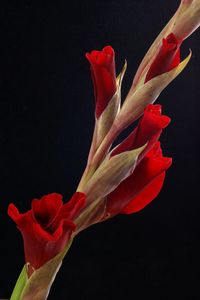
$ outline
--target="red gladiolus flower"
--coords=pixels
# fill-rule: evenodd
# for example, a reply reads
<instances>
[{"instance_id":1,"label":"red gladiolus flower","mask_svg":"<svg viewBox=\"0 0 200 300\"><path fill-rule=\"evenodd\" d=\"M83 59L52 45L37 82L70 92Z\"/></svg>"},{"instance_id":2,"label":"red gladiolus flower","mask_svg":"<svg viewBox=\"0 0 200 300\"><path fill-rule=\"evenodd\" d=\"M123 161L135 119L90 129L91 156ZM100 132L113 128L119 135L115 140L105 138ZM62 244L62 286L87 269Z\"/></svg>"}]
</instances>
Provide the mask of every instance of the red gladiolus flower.
<instances>
[{"instance_id":1,"label":"red gladiolus flower","mask_svg":"<svg viewBox=\"0 0 200 300\"><path fill-rule=\"evenodd\" d=\"M30 264L31 269L37 269L40 267L63 250L70 238L72 233L75 229L74 219L83 207L85 202L85 195L82 193L75 193L69 202L63 205L62 199L62 195L54 193L43 196L40 200L36 199L32 200L32 209L21 215L13 203L8 206L8 214L15 222L23 237L24 242L25 258L26 262Z\"/></svg>"},{"instance_id":2,"label":"red gladiolus flower","mask_svg":"<svg viewBox=\"0 0 200 300\"><path fill-rule=\"evenodd\" d=\"M182 42L182 40L177 40L176 36L172 33L171 32L164 40L163 38L162 44L153 62L150 67L148 72L146 76L145 83L154 77L155 77L169 71L175 67L180 63L180 46Z\"/></svg>"},{"instance_id":3,"label":"red gladiolus flower","mask_svg":"<svg viewBox=\"0 0 200 300\"><path fill-rule=\"evenodd\" d=\"M137 148L141 147L147 143L148 143L147 147L145 149L141 154L139 158L139 162L141 160L145 153L147 153L158 140L161 134L163 129L169 124L170 120L169 116L162 115L162 109L161 105L156 104L158 105L149 104L146 108L142 117L140 120L138 125L128 137L118 146L112 151L111 156L113 156L125 151L128 151Z\"/></svg>"},{"instance_id":4,"label":"red gladiolus flower","mask_svg":"<svg viewBox=\"0 0 200 300\"><path fill-rule=\"evenodd\" d=\"M95 97L96 101L96 107L95 114L98 119L115 93L117 89L116 82L115 59L115 54L113 48L110 46L105 46L102 51L97 51L95 50L90 53L86 53L86 57L91 65L91 73L93 81Z\"/></svg>"},{"instance_id":5,"label":"red gladiolus flower","mask_svg":"<svg viewBox=\"0 0 200 300\"><path fill-rule=\"evenodd\" d=\"M159 193L163 185L165 177L165 172L170 166L172 162L172 159L167 157L163 157L159 142L157 142L152 149L148 152L140 163L136 168L131 176L126 179L108 196L107 201L107 212L112 216L121 213L129 214L140 211L142 209L152 201Z\"/></svg>"}]
</instances>

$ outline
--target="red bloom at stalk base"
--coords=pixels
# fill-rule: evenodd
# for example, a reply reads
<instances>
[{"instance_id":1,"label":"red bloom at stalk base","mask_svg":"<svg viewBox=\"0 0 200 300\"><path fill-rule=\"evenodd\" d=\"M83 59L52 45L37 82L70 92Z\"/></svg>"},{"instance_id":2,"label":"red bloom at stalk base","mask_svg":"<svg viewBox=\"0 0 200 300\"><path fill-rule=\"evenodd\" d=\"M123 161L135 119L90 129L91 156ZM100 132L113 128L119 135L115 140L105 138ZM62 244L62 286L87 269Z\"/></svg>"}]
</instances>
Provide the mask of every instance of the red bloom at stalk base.
<instances>
[{"instance_id":1,"label":"red bloom at stalk base","mask_svg":"<svg viewBox=\"0 0 200 300\"><path fill-rule=\"evenodd\" d=\"M54 193L43 196L40 200L36 199L32 200L32 209L21 215L13 203L8 206L8 214L15 222L23 237L24 243L25 259L30 265L33 270L39 268L48 261L64 249L76 227L73 221L85 204L85 195L82 193L75 193L69 202L64 205L62 201L62 195Z\"/></svg>"}]
</instances>

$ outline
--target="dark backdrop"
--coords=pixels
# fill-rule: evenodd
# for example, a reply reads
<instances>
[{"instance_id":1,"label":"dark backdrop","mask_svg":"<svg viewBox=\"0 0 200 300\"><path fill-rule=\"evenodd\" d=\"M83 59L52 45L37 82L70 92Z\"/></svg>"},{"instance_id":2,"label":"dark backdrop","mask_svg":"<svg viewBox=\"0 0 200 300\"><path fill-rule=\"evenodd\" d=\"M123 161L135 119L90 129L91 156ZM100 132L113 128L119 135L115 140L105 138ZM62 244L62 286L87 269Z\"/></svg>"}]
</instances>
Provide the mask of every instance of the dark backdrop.
<instances>
[{"instance_id":1,"label":"dark backdrop","mask_svg":"<svg viewBox=\"0 0 200 300\"><path fill-rule=\"evenodd\" d=\"M39 4L28 1L1 1L1 44L2 50L0 72L1 77L0 98L0 228L1 232L0 281L0 296L9 297L24 261L22 239L14 224L7 216L6 211L9 203L14 202L23 212L29 208L31 199L52 192L62 193L67 201L75 190L85 165L94 123L94 103L88 63L84 56L85 52L94 49L99 49L110 43L116 50L117 71L121 70L125 57L128 61L128 69L123 85L123 95L126 95L136 68L153 40L177 8L179 1L148 0L107 0L59 1L43 1ZM199 299L199 257L200 249L199 242L200 220L199 187L200 149L199 136L200 90L200 31L198 31L183 44L182 55L186 56L190 47L194 52L188 68L163 92L158 101L163 104L165 113L172 117L172 122L165 131L161 139L165 154L173 157L173 165L168 173L164 187L158 198L142 212L128 216L121 215L106 223L97 225L80 234L74 243L54 284L49 299L59 300L76 299L86 300L127 299Z\"/></svg>"}]
</instances>

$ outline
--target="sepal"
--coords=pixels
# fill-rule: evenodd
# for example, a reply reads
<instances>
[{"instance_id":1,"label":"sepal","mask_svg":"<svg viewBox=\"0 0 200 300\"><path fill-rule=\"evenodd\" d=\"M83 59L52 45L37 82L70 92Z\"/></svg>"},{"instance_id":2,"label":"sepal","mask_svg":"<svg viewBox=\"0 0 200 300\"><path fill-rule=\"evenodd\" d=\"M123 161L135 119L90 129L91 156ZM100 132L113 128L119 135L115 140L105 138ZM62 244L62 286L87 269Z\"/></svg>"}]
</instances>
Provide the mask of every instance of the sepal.
<instances>
[{"instance_id":1,"label":"sepal","mask_svg":"<svg viewBox=\"0 0 200 300\"><path fill-rule=\"evenodd\" d=\"M87 206L93 201L99 198L103 198L112 191L126 178L133 172L139 155L145 149L146 145L138 148L131 151L127 151L111 157L108 155L93 175L84 188L83 191L86 195L87 201Z\"/></svg>"},{"instance_id":2,"label":"sepal","mask_svg":"<svg viewBox=\"0 0 200 300\"><path fill-rule=\"evenodd\" d=\"M138 118L139 118L142 113L144 109L149 103L153 103L157 98L165 87L181 73L188 63L191 57L191 50L189 54L177 67L176 67L170 71L155 77L144 84L134 92L129 94L123 105L121 110L115 120L114 125L121 130L125 128Z\"/></svg>"},{"instance_id":3,"label":"sepal","mask_svg":"<svg viewBox=\"0 0 200 300\"><path fill-rule=\"evenodd\" d=\"M161 41L169 34L172 32L179 37L181 36L178 32L178 28L177 23L179 24L182 17L185 13L185 18L190 15L189 9L192 3L193 5L193 9L195 8L194 3L195 2L199 2L199 0L182 0L178 8L175 13L160 33L155 40L147 52L139 66L134 78L133 83L131 89L132 90L136 89L141 83L142 80L144 80L144 75L148 70L160 46ZM180 39L183 39L182 35Z\"/></svg>"},{"instance_id":4,"label":"sepal","mask_svg":"<svg viewBox=\"0 0 200 300\"><path fill-rule=\"evenodd\" d=\"M25 265L18 279L10 300L46 300L48 296L51 286L60 267L62 263L63 258L67 253L72 243L73 239L71 239L65 249L41 267L33 272L31 276L28 279L28 264Z\"/></svg>"},{"instance_id":5,"label":"sepal","mask_svg":"<svg viewBox=\"0 0 200 300\"><path fill-rule=\"evenodd\" d=\"M122 81L126 71L127 67L127 63L125 60L125 63L120 73L117 77L116 79L116 83L117 89L111 100L109 102L107 106L101 114L100 117L95 119L95 128L94 130L92 143L88 159L88 164L90 163L96 151L110 129L116 117L120 110L121 102L121 89Z\"/></svg>"},{"instance_id":6,"label":"sepal","mask_svg":"<svg viewBox=\"0 0 200 300\"><path fill-rule=\"evenodd\" d=\"M180 38L185 39L191 35L200 25L200 2L199 0L195 0L191 1L191 0L186 1L186 0L182 2L184 4L186 8L185 10L177 20L174 26L173 33L178 37L182 37Z\"/></svg>"},{"instance_id":7,"label":"sepal","mask_svg":"<svg viewBox=\"0 0 200 300\"><path fill-rule=\"evenodd\" d=\"M11 296L10 300L16 300L21 299L21 295L24 288L28 280L28 277L26 269L26 265L25 265L22 270L17 281Z\"/></svg>"}]
</instances>

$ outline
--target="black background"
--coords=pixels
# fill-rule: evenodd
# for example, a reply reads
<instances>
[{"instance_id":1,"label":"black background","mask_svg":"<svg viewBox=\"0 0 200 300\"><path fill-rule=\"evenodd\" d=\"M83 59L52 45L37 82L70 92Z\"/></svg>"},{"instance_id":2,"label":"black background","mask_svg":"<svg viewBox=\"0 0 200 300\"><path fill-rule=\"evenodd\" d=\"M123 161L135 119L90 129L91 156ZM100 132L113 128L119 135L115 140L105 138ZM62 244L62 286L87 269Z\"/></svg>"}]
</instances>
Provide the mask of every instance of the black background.
<instances>
[{"instance_id":1,"label":"black background","mask_svg":"<svg viewBox=\"0 0 200 300\"><path fill-rule=\"evenodd\" d=\"M128 61L128 69L123 85L123 97L127 92L138 65L153 40L177 8L179 1L147 0L106 0L63 1L43 1L39 4L28 1L1 1L1 46L3 50L0 68L1 83L0 90L0 228L1 232L0 281L0 296L8 298L23 265L23 248L21 236L6 213L8 203L13 202L23 211L29 209L31 199L52 192L60 192L67 201L75 190L85 165L94 123L94 103L88 63L84 56L85 52L111 44L116 50L117 72L121 70L125 57ZM163 92L158 101L163 104L164 113L172 117L172 122L165 131L161 139L165 155L173 157L173 165L168 172L164 187L158 198L142 212L128 216L121 215L106 223L94 226L81 233L75 241L53 286L49 299L59 300L76 299L86 300L123 299L200 299L198 286L200 267L199 171L200 165L199 157L200 149L199 136L200 90L200 31L196 31L182 46L182 56L186 56L190 47L194 52L188 68Z\"/></svg>"}]
</instances>

